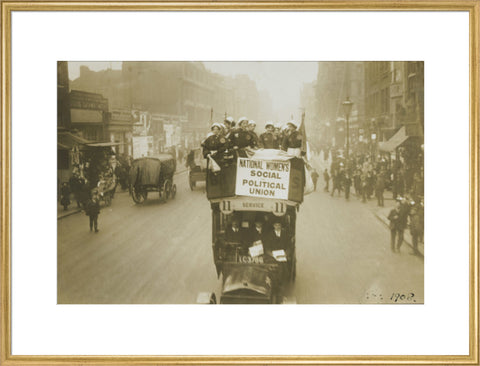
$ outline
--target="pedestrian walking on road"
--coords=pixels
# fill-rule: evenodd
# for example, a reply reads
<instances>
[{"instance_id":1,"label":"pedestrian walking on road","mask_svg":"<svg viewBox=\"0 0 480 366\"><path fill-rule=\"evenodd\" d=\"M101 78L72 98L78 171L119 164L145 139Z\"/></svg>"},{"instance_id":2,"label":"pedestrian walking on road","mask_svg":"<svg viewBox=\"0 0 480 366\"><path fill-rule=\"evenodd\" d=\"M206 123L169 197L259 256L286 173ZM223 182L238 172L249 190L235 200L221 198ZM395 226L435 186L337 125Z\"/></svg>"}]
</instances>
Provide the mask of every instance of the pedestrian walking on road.
<instances>
[{"instance_id":1,"label":"pedestrian walking on road","mask_svg":"<svg viewBox=\"0 0 480 366\"><path fill-rule=\"evenodd\" d=\"M329 192L329 185L330 177L327 169L325 169L323 175L325 183L324 191L327 192Z\"/></svg>"},{"instance_id":2,"label":"pedestrian walking on road","mask_svg":"<svg viewBox=\"0 0 480 366\"><path fill-rule=\"evenodd\" d=\"M375 185L375 176L373 171L371 170L370 169L367 173L367 177L366 178L367 183L366 190L367 198L370 199L373 194L374 189Z\"/></svg>"},{"instance_id":3,"label":"pedestrian walking on road","mask_svg":"<svg viewBox=\"0 0 480 366\"><path fill-rule=\"evenodd\" d=\"M360 177L360 186L361 191L362 203L366 203L367 201L367 178L365 174L363 172Z\"/></svg>"},{"instance_id":4,"label":"pedestrian walking on road","mask_svg":"<svg viewBox=\"0 0 480 366\"><path fill-rule=\"evenodd\" d=\"M380 208L384 206L384 198L385 182L385 178L383 173L380 173L377 178L375 188L375 194L377 198L377 204Z\"/></svg>"},{"instance_id":5,"label":"pedestrian walking on road","mask_svg":"<svg viewBox=\"0 0 480 366\"><path fill-rule=\"evenodd\" d=\"M340 197L341 193L342 177L340 172L337 172L332 178L332 191L331 196L333 197L336 190L338 190L338 194Z\"/></svg>"},{"instance_id":6,"label":"pedestrian walking on road","mask_svg":"<svg viewBox=\"0 0 480 366\"><path fill-rule=\"evenodd\" d=\"M400 248L403 243L404 231L406 227L408 215L408 210L405 209L402 199L397 199L396 207L391 210L388 216L389 221L390 220L391 244L391 250L394 252L400 252ZM397 243L395 247L395 241L397 238Z\"/></svg>"},{"instance_id":7,"label":"pedestrian walking on road","mask_svg":"<svg viewBox=\"0 0 480 366\"><path fill-rule=\"evenodd\" d=\"M319 176L319 175L315 169L312 169L311 176L314 186L314 191L316 191L317 183Z\"/></svg>"},{"instance_id":8,"label":"pedestrian walking on road","mask_svg":"<svg viewBox=\"0 0 480 366\"><path fill-rule=\"evenodd\" d=\"M344 183L345 195L346 200L349 200L350 190L351 184L352 186L352 179L351 179L349 174L347 174L344 179Z\"/></svg>"},{"instance_id":9,"label":"pedestrian walking on road","mask_svg":"<svg viewBox=\"0 0 480 366\"><path fill-rule=\"evenodd\" d=\"M359 198L361 197L361 177L360 179L361 173L359 169L356 169L353 176L353 184L355 189L355 193L358 199Z\"/></svg>"},{"instance_id":10,"label":"pedestrian walking on road","mask_svg":"<svg viewBox=\"0 0 480 366\"><path fill-rule=\"evenodd\" d=\"M98 229L98 216L100 212L99 195L97 190L93 190L95 191L92 191L92 195L91 199L87 202L85 209L85 212L88 217L89 215L89 224L90 230L91 232L94 228L96 234L99 230Z\"/></svg>"},{"instance_id":11,"label":"pedestrian walking on road","mask_svg":"<svg viewBox=\"0 0 480 366\"><path fill-rule=\"evenodd\" d=\"M422 218L420 215L419 205L412 201L412 207L410 208L409 217L410 231L412 239L413 250L410 254L414 255L418 255L418 244L419 238L423 235L423 231Z\"/></svg>"}]
</instances>

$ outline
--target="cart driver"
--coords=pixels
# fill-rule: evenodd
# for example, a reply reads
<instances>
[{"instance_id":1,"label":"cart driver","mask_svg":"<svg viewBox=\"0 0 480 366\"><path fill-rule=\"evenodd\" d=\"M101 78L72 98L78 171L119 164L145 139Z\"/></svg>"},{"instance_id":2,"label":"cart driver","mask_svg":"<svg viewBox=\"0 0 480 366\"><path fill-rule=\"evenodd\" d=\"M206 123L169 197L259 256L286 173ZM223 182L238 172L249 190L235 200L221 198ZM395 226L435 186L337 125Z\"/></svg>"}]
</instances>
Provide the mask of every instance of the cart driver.
<instances>
[{"instance_id":1,"label":"cart driver","mask_svg":"<svg viewBox=\"0 0 480 366\"><path fill-rule=\"evenodd\" d=\"M263 217L259 215L258 214L255 218L254 223L254 227L251 229L249 241L250 241L251 245L258 241L264 242L266 237L267 233L264 227L264 224Z\"/></svg>"},{"instance_id":2,"label":"cart driver","mask_svg":"<svg viewBox=\"0 0 480 366\"><path fill-rule=\"evenodd\" d=\"M226 228L225 233L225 238L227 242L236 243L240 244L241 246L245 246L246 243L247 245L248 238L248 234L244 228L241 228L240 221L239 217L235 216L232 219L231 224Z\"/></svg>"},{"instance_id":3,"label":"cart driver","mask_svg":"<svg viewBox=\"0 0 480 366\"><path fill-rule=\"evenodd\" d=\"M287 258L290 258L291 250L290 246L291 242L290 238L286 231L282 226L281 218L276 218L273 222L273 229L265 238L264 249L266 254L273 257L272 252L278 250L284 250Z\"/></svg>"}]
</instances>

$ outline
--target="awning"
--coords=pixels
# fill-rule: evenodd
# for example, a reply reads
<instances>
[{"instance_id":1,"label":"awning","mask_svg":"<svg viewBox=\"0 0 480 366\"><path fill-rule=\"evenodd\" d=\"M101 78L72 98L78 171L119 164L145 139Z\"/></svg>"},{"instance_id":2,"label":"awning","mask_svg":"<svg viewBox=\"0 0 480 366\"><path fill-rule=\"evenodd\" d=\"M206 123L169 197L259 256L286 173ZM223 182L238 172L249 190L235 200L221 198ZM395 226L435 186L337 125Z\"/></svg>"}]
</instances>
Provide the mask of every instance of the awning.
<instances>
[{"instance_id":1,"label":"awning","mask_svg":"<svg viewBox=\"0 0 480 366\"><path fill-rule=\"evenodd\" d=\"M58 132L57 135L57 144L59 148L62 147L62 149L67 149L69 150L76 146L86 145L92 142L88 140L74 134L70 132L62 131L64 132Z\"/></svg>"},{"instance_id":2,"label":"awning","mask_svg":"<svg viewBox=\"0 0 480 366\"><path fill-rule=\"evenodd\" d=\"M108 142L99 142L97 143L90 143L86 144L87 146L92 147L111 147L121 145L124 143Z\"/></svg>"},{"instance_id":3,"label":"awning","mask_svg":"<svg viewBox=\"0 0 480 366\"><path fill-rule=\"evenodd\" d=\"M394 136L387 141L382 143L379 143L379 149L383 151L389 152L393 151L407 140L409 136L406 135L405 127L403 125L396 133Z\"/></svg>"},{"instance_id":4,"label":"awning","mask_svg":"<svg viewBox=\"0 0 480 366\"><path fill-rule=\"evenodd\" d=\"M69 146L65 145L61 143L57 143L57 150L70 150Z\"/></svg>"}]
</instances>

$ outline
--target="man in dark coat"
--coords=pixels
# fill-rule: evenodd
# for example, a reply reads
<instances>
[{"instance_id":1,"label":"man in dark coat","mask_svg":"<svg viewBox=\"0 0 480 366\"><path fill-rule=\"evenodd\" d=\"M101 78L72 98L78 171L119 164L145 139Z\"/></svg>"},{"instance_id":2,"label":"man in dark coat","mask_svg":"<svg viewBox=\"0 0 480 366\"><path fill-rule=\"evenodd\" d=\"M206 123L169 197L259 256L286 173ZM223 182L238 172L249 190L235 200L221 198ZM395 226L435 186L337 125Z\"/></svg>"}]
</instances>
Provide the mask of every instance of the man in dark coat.
<instances>
[{"instance_id":1,"label":"man in dark coat","mask_svg":"<svg viewBox=\"0 0 480 366\"><path fill-rule=\"evenodd\" d=\"M355 171L353 179L356 196L359 198L361 197L361 174L359 170L355 170Z\"/></svg>"},{"instance_id":2,"label":"man in dark coat","mask_svg":"<svg viewBox=\"0 0 480 366\"><path fill-rule=\"evenodd\" d=\"M342 187L344 179L344 172L341 168L332 178L332 184L333 186L331 196L333 197L336 190L338 190L338 194L339 196L341 195Z\"/></svg>"},{"instance_id":3,"label":"man in dark coat","mask_svg":"<svg viewBox=\"0 0 480 366\"><path fill-rule=\"evenodd\" d=\"M423 226L421 214L422 215L420 204L413 202L409 212L410 231L412 239L413 249L414 250L410 253L414 255L418 254L418 243L419 239L423 234Z\"/></svg>"},{"instance_id":4,"label":"man in dark coat","mask_svg":"<svg viewBox=\"0 0 480 366\"><path fill-rule=\"evenodd\" d=\"M225 237L226 241L234 243L238 243L244 245L246 245L248 240L248 233L246 233L244 229L240 227L240 222L239 218L235 217L232 220L231 225L228 226L225 231Z\"/></svg>"},{"instance_id":5,"label":"man in dark coat","mask_svg":"<svg viewBox=\"0 0 480 366\"><path fill-rule=\"evenodd\" d=\"M325 183L324 191L327 192L329 192L329 185L330 177L327 169L325 169L323 173L323 175Z\"/></svg>"},{"instance_id":6,"label":"man in dark coat","mask_svg":"<svg viewBox=\"0 0 480 366\"><path fill-rule=\"evenodd\" d=\"M277 219L273 224L273 230L266 236L265 241L264 249L266 255L273 256L272 252L278 250L284 250L288 259L290 258L292 250L291 245L291 240L287 233L285 229L283 229L281 221Z\"/></svg>"},{"instance_id":7,"label":"man in dark coat","mask_svg":"<svg viewBox=\"0 0 480 366\"><path fill-rule=\"evenodd\" d=\"M346 200L349 200L350 190L351 184L352 186L352 179L351 179L349 174L348 173L345 175L344 182L345 196Z\"/></svg>"},{"instance_id":8,"label":"man in dark coat","mask_svg":"<svg viewBox=\"0 0 480 366\"><path fill-rule=\"evenodd\" d=\"M278 137L274 132L274 127L273 123L268 122L265 126L266 130L266 132L262 133L259 138L259 146L260 148L269 149L279 149L279 142Z\"/></svg>"},{"instance_id":9,"label":"man in dark coat","mask_svg":"<svg viewBox=\"0 0 480 366\"><path fill-rule=\"evenodd\" d=\"M257 241L261 241L263 245L267 234L265 229L264 227L264 223L261 217L259 215L255 220L254 226L251 231L249 237L249 245L251 245Z\"/></svg>"},{"instance_id":10,"label":"man in dark coat","mask_svg":"<svg viewBox=\"0 0 480 366\"><path fill-rule=\"evenodd\" d=\"M391 250L394 252L400 252L400 248L403 243L404 231L406 227L407 223L408 215L408 210L405 209L402 199L397 199L396 207L391 210L388 216L390 222L391 240ZM395 248L395 240L397 237L397 244Z\"/></svg>"},{"instance_id":11,"label":"man in dark coat","mask_svg":"<svg viewBox=\"0 0 480 366\"><path fill-rule=\"evenodd\" d=\"M384 200L385 180L385 176L384 172L381 172L377 177L375 188L375 194L377 198L377 205L381 207L385 206L384 205Z\"/></svg>"},{"instance_id":12,"label":"man in dark coat","mask_svg":"<svg viewBox=\"0 0 480 366\"><path fill-rule=\"evenodd\" d=\"M90 230L91 232L94 228L96 234L99 230L98 229L98 216L100 212L100 208L98 191L94 190L92 193L92 198L86 203L85 208L85 212L88 217L89 215L89 224Z\"/></svg>"},{"instance_id":13,"label":"man in dark coat","mask_svg":"<svg viewBox=\"0 0 480 366\"><path fill-rule=\"evenodd\" d=\"M318 172L314 169L312 169L311 176L314 186L314 191L316 191L317 183L319 176Z\"/></svg>"}]
</instances>

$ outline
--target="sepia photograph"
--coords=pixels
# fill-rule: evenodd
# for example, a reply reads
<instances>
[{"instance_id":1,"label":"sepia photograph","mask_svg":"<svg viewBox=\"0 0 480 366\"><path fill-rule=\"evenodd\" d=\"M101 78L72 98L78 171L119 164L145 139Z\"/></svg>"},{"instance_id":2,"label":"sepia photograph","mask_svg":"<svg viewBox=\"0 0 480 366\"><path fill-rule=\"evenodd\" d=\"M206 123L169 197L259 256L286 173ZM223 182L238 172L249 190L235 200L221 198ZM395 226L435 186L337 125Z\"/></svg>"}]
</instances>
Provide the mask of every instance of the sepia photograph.
<instances>
[{"instance_id":1,"label":"sepia photograph","mask_svg":"<svg viewBox=\"0 0 480 366\"><path fill-rule=\"evenodd\" d=\"M331 1L243 2L32 2L10 0L2 4L2 252L0 364L234 365L239 364L478 364L478 137L479 3L472 0L437 2L404 1L350 2Z\"/></svg>"},{"instance_id":2,"label":"sepia photograph","mask_svg":"<svg viewBox=\"0 0 480 366\"><path fill-rule=\"evenodd\" d=\"M57 304L424 304L424 61L250 61L246 62L194 61L72 61L57 61Z\"/></svg>"}]
</instances>

